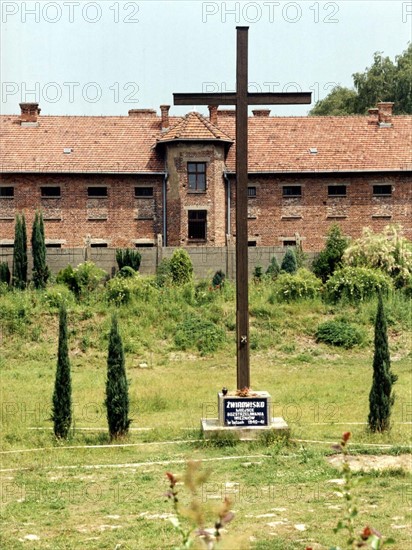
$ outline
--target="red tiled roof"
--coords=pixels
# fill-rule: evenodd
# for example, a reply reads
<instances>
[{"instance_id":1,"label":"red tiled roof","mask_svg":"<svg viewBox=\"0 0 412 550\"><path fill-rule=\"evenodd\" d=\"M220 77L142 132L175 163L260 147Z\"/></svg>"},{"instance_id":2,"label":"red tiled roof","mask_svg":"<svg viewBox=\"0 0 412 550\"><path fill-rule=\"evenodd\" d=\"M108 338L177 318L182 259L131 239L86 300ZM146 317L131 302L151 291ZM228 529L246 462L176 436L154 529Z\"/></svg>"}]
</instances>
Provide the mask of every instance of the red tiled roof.
<instances>
[{"instance_id":1,"label":"red tiled roof","mask_svg":"<svg viewBox=\"0 0 412 550\"><path fill-rule=\"evenodd\" d=\"M170 129L162 133L160 117L151 115L103 117L53 116L38 116L39 127L22 127L18 116L4 115L0 117L0 171L5 172L112 172L116 173L161 172L165 170L164 159L156 144L177 140L190 140L203 141L218 140L228 144L235 140L235 117L218 115L218 123L216 127L198 113L193 112L183 117L170 117ZM324 117L249 117L249 172L299 172L393 170L412 170L412 116L392 116L392 128L381 127L368 116ZM230 172L235 172L235 144L230 146L226 164ZM64 153L65 147L74 150L69 154ZM311 148L317 148L317 154L310 154Z\"/></svg>"},{"instance_id":2,"label":"red tiled roof","mask_svg":"<svg viewBox=\"0 0 412 550\"><path fill-rule=\"evenodd\" d=\"M171 128L158 139L158 143L168 142L177 140L182 141L203 141L218 140L225 142L231 143L234 141L203 116L197 112L190 112L179 121L176 125Z\"/></svg>"},{"instance_id":3,"label":"red tiled roof","mask_svg":"<svg viewBox=\"0 0 412 550\"><path fill-rule=\"evenodd\" d=\"M412 170L412 115L392 116L392 127L381 127L368 116L321 116L299 117L249 117L248 134L248 172L289 172L346 171ZM219 115L218 125L228 136L235 136L235 117ZM229 171L235 172L235 145L230 148L226 163ZM310 154L310 148L317 149L317 154Z\"/></svg>"}]
</instances>

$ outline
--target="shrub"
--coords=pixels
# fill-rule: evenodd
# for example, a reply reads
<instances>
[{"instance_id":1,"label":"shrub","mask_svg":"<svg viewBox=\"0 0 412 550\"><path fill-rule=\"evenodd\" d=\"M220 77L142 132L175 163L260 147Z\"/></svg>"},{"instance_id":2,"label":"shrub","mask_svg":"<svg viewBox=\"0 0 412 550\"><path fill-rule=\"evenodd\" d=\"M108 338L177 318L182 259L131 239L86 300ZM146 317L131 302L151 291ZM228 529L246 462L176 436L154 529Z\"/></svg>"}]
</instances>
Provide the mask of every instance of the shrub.
<instances>
[{"instance_id":1,"label":"shrub","mask_svg":"<svg viewBox=\"0 0 412 550\"><path fill-rule=\"evenodd\" d=\"M218 270L214 275L212 280L212 284L213 288L220 288L224 285L226 276L224 272L222 270Z\"/></svg>"},{"instance_id":2,"label":"shrub","mask_svg":"<svg viewBox=\"0 0 412 550\"><path fill-rule=\"evenodd\" d=\"M332 320L323 323L318 326L316 333L316 339L321 342L335 346L340 346L348 349L353 347L362 343L364 339L364 333L357 327L347 322L338 320Z\"/></svg>"},{"instance_id":3,"label":"shrub","mask_svg":"<svg viewBox=\"0 0 412 550\"><path fill-rule=\"evenodd\" d=\"M77 297L82 297L98 288L108 274L104 270L99 268L92 262L87 261L74 268L74 269L69 265L58 273L55 282L64 284L70 288L75 293Z\"/></svg>"},{"instance_id":4,"label":"shrub","mask_svg":"<svg viewBox=\"0 0 412 550\"><path fill-rule=\"evenodd\" d=\"M50 308L60 308L62 304L68 304L74 300L73 293L68 289L66 285L61 284L61 285L56 284L51 286L47 287L42 295L42 301Z\"/></svg>"},{"instance_id":5,"label":"shrub","mask_svg":"<svg viewBox=\"0 0 412 550\"><path fill-rule=\"evenodd\" d=\"M177 325L175 335L175 344L178 349L183 350L196 348L200 351L202 355L216 351L221 344L225 341L225 334L222 328L208 320L192 315L185 317L185 320Z\"/></svg>"},{"instance_id":6,"label":"shrub","mask_svg":"<svg viewBox=\"0 0 412 550\"><path fill-rule=\"evenodd\" d=\"M291 301L301 299L310 299L316 297L320 292L322 285L321 281L312 273L308 270L304 268L300 268L295 274L281 273L275 281L274 284L274 296L280 301Z\"/></svg>"},{"instance_id":7,"label":"shrub","mask_svg":"<svg viewBox=\"0 0 412 550\"><path fill-rule=\"evenodd\" d=\"M368 228L364 228L361 238L357 239L353 243L345 252L343 259L345 264L354 267L366 267L380 270L396 280L396 287L401 287L407 284L408 278L412 276L412 242L408 241L402 234L402 229L398 226L386 226L382 233L375 234Z\"/></svg>"},{"instance_id":8,"label":"shrub","mask_svg":"<svg viewBox=\"0 0 412 550\"><path fill-rule=\"evenodd\" d=\"M33 265L33 274L32 278L35 288L45 288L45 287L50 276L50 271L46 262L46 253L45 238L43 217L41 213L36 212L34 222L33 222L31 243L32 247Z\"/></svg>"},{"instance_id":9,"label":"shrub","mask_svg":"<svg viewBox=\"0 0 412 550\"><path fill-rule=\"evenodd\" d=\"M326 284L326 294L328 299L335 303L342 299L348 300L350 302L356 302L365 300L375 296L377 292L388 293L393 287L391 279L386 275L378 270L362 267L344 267L336 271L329 279Z\"/></svg>"},{"instance_id":10,"label":"shrub","mask_svg":"<svg viewBox=\"0 0 412 550\"><path fill-rule=\"evenodd\" d=\"M220 288L219 286L215 287L211 287L207 281L201 281L195 285L194 292L194 298L197 305L201 305L206 304L211 302L215 299L215 295L214 288ZM186 302L190 303L187 299Z\"/></svg>"},{"instance_id":11,"label":"shrub","mask_svg":"<svg viewBox=\"0 0 412 550\"><path fill-rule=\"evenodd\" d=\"M118 265L119 270L125 267L131 267L134 271L138 271L140 267L141 261L141 254L137 250L129 249L116 249L116 261Z\"/></svg>"},{"instance_id":12,"label":"shrub","mask_svg":"<svg viewBox=\"0 0 412 550\"><path fill-rule=\"evenodd\" d=\"M8 265L7 262L0 262L0 283L5 283L8 285L10 284L11 278L10 270Z\"/></svg>"},{"instance_id":13,"label":"shrub","mask_svg":"<svg viewBox=\"0 0 412 550\"><path fill-rule=\"evenodd\" d=\"M170 271L171 275L172 283L176 285L182 285L188 282L192 279L193 269L192 262L189 255L185 250L181 249L176 249L173 253L170 262Z\"/></svg>"},{"instance_id":14,"label":"shrub","mask_svg":"<svg viewBox=\"0 0 412 550\"><path fill-rule=\"evenodd\" d=\"M112 439L127 435L131 421L128 416L129 410L128 382L126 377L124 353L122 340L119 332L117 318L113 316L109 338L107 368L106 391L106 398L105 403L107 410L107 415L110 438Z\"/></svg>"},{"instance_id":15,"label":"shrub","mask_svg":"<svg viewBox=\"0 0 412 550\"><path fill-rule=\"evenodd\" d=\"M134 277L137 272L136 270L129 266L125 266L121 268L118 273L117 276L123 278L127 278Z\"/></svg>"},{"instance_id":16,"label":"shrub","mask_svg":"<svg viewBox=\"0 0 412 550\"><path fill-rule=\"evenodd\" d=\"M263 274L263 270L262 266L258 265L254 268L253 276L255 281L255 282L259 282L262 280Z\"/></svg>"},{"instance_id":17,"label":"shrub","mask_svg":"<svg viewBox=\"0 0 412 550\"><path fill-rule=\"evenodd\" d=\"M163 258L157 267L156 272L156 282L157 286L162 287L172 284L172 278L170 260L166 258Z\"/></svg>"},{"instance_id":18,"label":"shrub","mask_svg":"<svg viewBox=\"0 0 412 550\"><path fill-rule=\"evenodd\" d=\"M314 260L312 266L313 271L317 277L318 277L325 283L328 278L332 275L337 268L341 267L342 263L342 258L345 250L348 245L348 239L344 236L343 236L339 225L335 224L329 229L325 247Z\"/></svg>"},{"instance_id":19,"label":"shrub","mask_svg":"<svg viewBox=\"0 0 412 550\"><path fill-rule=\"evenodd\" d=\"M297 270L297 264L295 252L293 248L289 247L287 249L281 265L281 270L285 272L290 274L294 274Z\"/></svg>"},{"instance_id":20,"label":"shrub","mask_svg":"<svg viewBox=\"0 0 412 550\"><path fill-rule=\"evenodd\" d=\"M52 419L54 424L54 433L57 438L67 438L71 424L72 414L71 379L70 365L68 352L67 329L67 314L65 306L61 305L59 313L59 333L58 356L55 383L53 397Z\"/></svg>"},{"instance_id":21,"label":"shrub","mask_svg":"<svg viewBox=\"0 0 412 550\"><path fill-rule=\"evenodd\" d=\"M125 277L121 275L122 271L132 268L125 267L112 279L106 284L106 295L108 300L113 302L118 305L130 303L133 298L134 297L147 300L156 293L155 289L146 278L141 277L138 273L132 270L133 274L130 276Z\"/></svg>"},{"instance_id":22,"label":"shrub","mask_svg":"<svg viewBox=\"0 0 412 550\"><path fill-rule=\"evenodd\" d=\"M275 256L273 256L266 271L266 275L270 276L273 280L274 279L279 275L280 271L280 267L277 260Z\"/></svg>"},{"instance_id":23,"label":"shrub","mask_svg":"<svg viewBox=\"0 0 412 550\"><path fill-rule=\"evenodd\" d=\"M392 391L392 385L397 381L397 376L391 372L390 366L390 358L387 334L387 328L386 317L381 293L379 293L376 319L375 324L374 347L373 372L373 382L369 397L370 410L368 418L368 423L369 427L372 432L382 432L389 429L391 410L394 403L394 395Z\"/></svg>"},{"instance_id":24,"label":"shrub","mask_svg":"<svg viewBox=\"0 0 412 550\"><path fill-rule=\"evenodd\" d=\"M13 255L13 275L12 282L14 287L21 289L25 288L27 281L27 271L28 267L27 250L27 236L25 219L24 214L16 216L15 227L15 233Z\"/></svg>"}]
</instances>

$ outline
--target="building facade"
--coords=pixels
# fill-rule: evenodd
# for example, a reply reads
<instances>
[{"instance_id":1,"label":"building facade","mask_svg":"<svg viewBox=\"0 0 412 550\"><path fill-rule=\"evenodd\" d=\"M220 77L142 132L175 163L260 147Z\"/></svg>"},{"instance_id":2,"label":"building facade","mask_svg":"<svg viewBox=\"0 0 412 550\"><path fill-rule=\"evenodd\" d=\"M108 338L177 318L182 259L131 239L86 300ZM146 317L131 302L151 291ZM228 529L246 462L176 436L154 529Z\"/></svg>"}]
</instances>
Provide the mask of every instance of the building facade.
<instances>
[{"instance_id":1,"label":"building facade","mask_svg":"<svg viewBox=\"0 0 412 550\"><path fill-rule=\"evenodd\" d=\"M0 248L13 246L15 215L24 211L28 225L32 222L36 209L43 211L47 246L56 248L101 247L205 246L222 247L236 240L235 219L236 200L235 177L235 112L209 107L209 118L192 111L183 117L169 117L169 106L161 106L159 115L152 109L133 109L124 117L41 116L38 104L20 104L20 115L1 115ZM321 250L330 225L338 223L345 234L357 238L365 225L377 232L390 223L402 224L406 238L412 239L412 116L392 116L393 103L381 102L365 116L319 117L274 117L268 109L255 110L249 120L249 140L248 233L250 246L288 246L300 243L307 252Z\"/></svg>"}]
</instances>

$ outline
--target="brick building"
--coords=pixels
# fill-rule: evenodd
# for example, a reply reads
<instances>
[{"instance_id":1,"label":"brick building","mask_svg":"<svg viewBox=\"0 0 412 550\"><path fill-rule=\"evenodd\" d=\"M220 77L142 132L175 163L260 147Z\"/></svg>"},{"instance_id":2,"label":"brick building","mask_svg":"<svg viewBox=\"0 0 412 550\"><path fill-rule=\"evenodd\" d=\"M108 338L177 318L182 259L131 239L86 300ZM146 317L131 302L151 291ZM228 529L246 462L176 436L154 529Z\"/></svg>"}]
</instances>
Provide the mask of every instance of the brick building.
<instances>
[{"instance_id":1,"label":"brick building","mask_svg":"<svg viewBox=\"0 0 412 550\"><path fill-rule=\"evenodd\" d=\"M42 209L45 221L46 242L49 247L93 247L170 246L224 246L235 238L235 112L211 107L208 119L193 111L182 117L170 117L168 106L160 106L160 116L152 109L132 109L127 116L104 117L42 116L37 104L21 104L21 115L1 115L0 247L8 247L13 244L15 214L24 210L29 227L36 209ZM249 245L254 246L288 246L300 241L306 251L321 250L328 227L337 221L345 234L357 237L365 225L377 231L389 223L401 223L408 238L412 240L412 116L392 116L393 103L381 102L365 116L325 117L273 117L268 109L255 110L249 120Z\"/></svg>"}]
</instances>

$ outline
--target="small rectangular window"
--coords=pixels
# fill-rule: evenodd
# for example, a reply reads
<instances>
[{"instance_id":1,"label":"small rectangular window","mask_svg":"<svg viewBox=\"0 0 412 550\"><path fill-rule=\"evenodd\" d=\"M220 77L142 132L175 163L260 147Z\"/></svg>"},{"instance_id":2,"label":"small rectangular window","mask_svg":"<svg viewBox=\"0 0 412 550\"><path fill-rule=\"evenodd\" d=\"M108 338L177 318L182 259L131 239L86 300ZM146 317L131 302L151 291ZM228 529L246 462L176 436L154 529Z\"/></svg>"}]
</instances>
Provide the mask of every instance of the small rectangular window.
<instances>
[{"instance_id":1,"label":"small rectangular window","mask_svg":"<svg viewBox=\"0 0 412 550\"><path fill-rule=\"evenodd\" d=\"M153 197L153 187L135 187L135 197L138 198L149 198Z\"/></svg>"},{"instance_id":2,"label":"small rectangular window","mask_svg":"<svg viewBox=\"0 0 412 550\"><path fill-rule=\"evenodd\" d=\"M154 247L154 243L149 243L150 242L146 243L137 243L135 244L136 248L152 248Z\"/></svg>"},{"instance_id":3,"label":"small rectangular window","mask_svg":"<svg viewBox=\"0 0 412 550\"><path fill-rule=\"evenodd\" d=\"M256 198L256 186L249 186L248 189L248 198Z\"/></svg>"},{"instance_id":4,"label":"small rectangular window","mask_svg":"<svg viewBox=\"0 0 412 550\"><path fill-rule=\"evenodd\" d=\"M283 247L296 247L296 241L294 240L284 240L283 243Z\"/></svg>"},{"instance_id":5,"label":"small rectangular window","mask_svg":"<svg viewBox=\"0 0 412 550\"><path fill-rule=\"evenodd\" d=\"M40 188L41 192L41 197L44 198L53 198L60 197L61 195L61 190L60 186L45 186Z\"/></svg>"},{"instance_id":6,"label":"small rectangular window","mask_svg":"<svg viewBox=\"0 0 412 550\"><path fill-rule=\"evenodd\" d=\"M346 185L329 185L328 188L328 196L346 196Z\"/></svg>"},{"instance_id":7,"label":"small rectangular window","mask_svg":"<svg viewBox=\"0 0 412 550\"><path fill-rule=\"evenodd\" d=\"M61 249L62 247L61 243L46 243L45 245L47 249L56 248Z\"/></svg>"},{"instance_id":8,"label":"small rectangular window","mask_svg":"<svg viewBox=\"0 0 412 550\"><path fill-rule=\"evenodd\" d=\"M257 241L255 240L248 240L248 247L256 247L257 245Z\"/></svg>"},{"instance_id":9,"label":"small rectangular window","mask_svg":"<svg viewBox=\"0 0 412 550\"><path fill-rule=\"evenodd\" d=\"M301 186L283 186L283 197L300 197L302 194L302 190Z\"/></svg>"},{"instance_id":10,"label":"small rectangular window","mask_svg":"<svg viewBox=\"0 0 412 550\"><path fill-rule=\"evenodd\" d=\"M206 240L207 210L192 210L188 212L188 239L191 240L203 241Z\"/></svg>"},{"instance_id":11,"label":"small rectangular window","mask_svg":"<svg viewBox=\"0 0 412 550\"><path fill-rule=\"evenodd\" d=\"M92 248L107 248L108 246L108 244L106 243L91 243L90 246Z\"/></svg>"},{"instance_id":12,"label":"small rectangular window","mask_svg":"<svg viewBox=\"0 0 412 550\"><path fill-rule=\"evenodd\" d=\"M99 186L92 186L87 188L88 197L107 197L108 193L107 191L107 187Z\"/></svg>"},{"instance_id":13,"label":"small rectangular window","mask_svg":"<svg viewBox=\"0 0 412 550\"><path fill-rule=\"evenodd\" d=\"M392 193L392 186L390 185L373 185L373 195L383 195L390 196Z\"/></svg>"},{"instance_id":14,"label":"small rectangular window","mask_svg":"<svg viewBox=\"0 0 412 550\"><path fill-rule=\"evenodd\" d=\"M14 187L10 186L1 186L0 189L0 198L14 198Z\"/></svg>"},{"instance_id":15,"label":"small rectangular window","mask_svg":"<svg viewBox=\"0 0 412 550\"><path fill-rule=\"evenodd\" d=\"M188 185L189 191L194 192L206 192L206 162L187 162L188 181Z\"/></svg>"}]
</instances>

